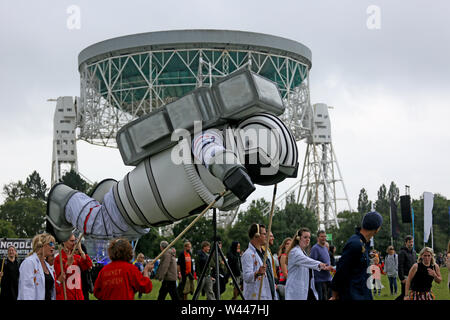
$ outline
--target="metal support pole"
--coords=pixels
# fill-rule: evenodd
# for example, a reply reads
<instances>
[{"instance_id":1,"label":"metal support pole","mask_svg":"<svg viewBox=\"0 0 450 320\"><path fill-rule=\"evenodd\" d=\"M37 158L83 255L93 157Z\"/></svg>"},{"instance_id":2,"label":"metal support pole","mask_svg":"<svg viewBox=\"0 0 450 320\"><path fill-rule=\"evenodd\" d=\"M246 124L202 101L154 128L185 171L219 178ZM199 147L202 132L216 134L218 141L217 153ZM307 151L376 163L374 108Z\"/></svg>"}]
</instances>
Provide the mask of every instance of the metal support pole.
<instances>
[{"instance_id":1,"label":"metal support pole","mask_svg":"<svg viewBox=\"0 0 450 320\"><path fill-rule=\"evenodd\" d=\"M212 249L204 266L200 277L198 281L198 284L193 296L192 300L197 300L200 290L203 281L205 276L210 276L207 271L212 260L213 255L215 255L216 263L216 275L217 273L216 280L216 299L220 301L220 285L219 278L220 280L219 271L218 255L219 253L225 263L225 265L233 281L234 286L238 289L239 294L244 301L245 299L238 283L222 251L219 246L217 239L217 216L216 207L213 210L213 244Z\"/></svg>"},{"instance_id":2,"label":"metal support pole","mask_svg":"<svg viewBox=\"0 0 450 320\"><path fill-rule=\"evenodd\" d=\"M213 208L213 230L214 236L215 252L216 274L216 300L220 300L220 276L219 261L219 257L218 250L220 249L218 245L217 238L217 225L216 212L216 208Z\"/></svg>"}]
</instances>

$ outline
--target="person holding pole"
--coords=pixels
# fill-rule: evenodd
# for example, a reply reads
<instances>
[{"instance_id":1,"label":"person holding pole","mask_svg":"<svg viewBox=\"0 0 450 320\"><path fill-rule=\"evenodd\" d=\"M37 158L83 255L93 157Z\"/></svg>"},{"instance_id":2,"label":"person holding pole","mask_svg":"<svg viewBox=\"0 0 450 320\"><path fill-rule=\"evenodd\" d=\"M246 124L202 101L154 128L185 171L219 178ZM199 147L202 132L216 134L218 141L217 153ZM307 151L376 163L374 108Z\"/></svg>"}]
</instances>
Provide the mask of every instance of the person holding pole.
<instances>
[{"instance_id":1,"label":"person holding pole","mask_svg":"<svg viewBox=\"0 0 450 320\"><path fill-rule=\"evenodd\" d=\"M313 270L319 271L324 270L330 271L331 267L326 264L308 257L306 250L310 243L310 230L306 228L302 228L297 231L289 248L288 249L288 264L289 276L287 279L285 291L285 300L318 300L319 298L315 286L314 275Z\"/></svg>"},{"instance_id":2,"label":"person holding pole","mask_svg":"<svg viewBox=\"0 0 450 320\"><path fill-rule=\"evenodd\" d=\"M268 261L267 258L268 258L270 241L274 239L271 230L274 212L276 195L277 191L277 184L274 184L273 195L268 228L266 232L266 238L263 249L264 254L263 259L263 267L265 268ZM269 268L268 276L269 282L273 280L275 288L275 293L272 292L272 297L277 300L279 299L277 291L276 292L275 272L272 265ZM263 283L263 279L261 279L258 294L258 300L262 299L261 298ZM272 288L272 282L271 284L271 290Z\"/></svg>"},{"instance_id":3,"label":"person holding pole","mask_svg":"<svg viewBox=\"0 0 450 320\"><path fill-rule=\"evenodd\" d=\"M270 246L273 246L274 242L274 236L272 232L268 231L268 236L269 234L268 241L268 245L265 244L262 248L265 253L265 254L270 262L272 270L272 274L274 279L275 284L276 292L278 296L278 299L280 299L279 295L278 286L279 279L276 271L277 265L280 262L275 262L275 258L270 250ZM260 286L261 288L261 283Z\"/></svg>"},{"instance_id":4,"label":"person holding pole","mask_svg":"<svg viewBox=\"0 0 450 320\"><path fill-rule=\"evenodd\" d=\"M17 252L14 246L8 246L7 257L2 259L2 265L0 273L1 285L0 300L17 300L18 291L19 275L19 265L17 259Z\"/></svg>"},{"instance_id":5,"label":"person holding pole","mask_svg":"<svg viewBox=\"0 0 450 320\"><path fill-rule=\"evenodd\" d=\"M81 271L86 271L93 266L92 259L82 250L80 241L76 241L75 235L72 234L67 241L63 243L63 249L60 254L55 258L54 265L56 276L58 279L62 273L65 280L63 284L59 278L56 282L56 300L84 300L84 296L82 288L81 275ZM74 252L78 247L79 255Z\"/></svg>"},{"instance_id":6,"label":"person holding pole","mask_svg":"<svg viewBox=\"0 0 450 320\"><path fill-rule=\"evenodd\" d=\"M276 293L272 267L270 261L266 258L265 267L263 261L265 253L261 248L265 244L267 235L265 225L255 223L250 226L248 233L250 240L248 247L242 256L241 261L243 270L242 274L243 278L243 295L246 300L257 300L261 281L262 281L262 287L260 300L278 300Z\"/></svg>"},{"instance_id":7,"label":"person holding pole","mask_svg":"<svg viewBox=\"0 0 450 320\"><path fill-rule=\"evenodd\" d=\"M35 236L32 241L32 250L29 255L21 264L19 270L20 274L19 279L18 300L55 300L56 295L54 282L55 282L53 273L50 270L50 265L45 260L45 258L53 254L55 246L55 240L53 236L49 234L43 233Z\"/></svg>"}]
</instances>

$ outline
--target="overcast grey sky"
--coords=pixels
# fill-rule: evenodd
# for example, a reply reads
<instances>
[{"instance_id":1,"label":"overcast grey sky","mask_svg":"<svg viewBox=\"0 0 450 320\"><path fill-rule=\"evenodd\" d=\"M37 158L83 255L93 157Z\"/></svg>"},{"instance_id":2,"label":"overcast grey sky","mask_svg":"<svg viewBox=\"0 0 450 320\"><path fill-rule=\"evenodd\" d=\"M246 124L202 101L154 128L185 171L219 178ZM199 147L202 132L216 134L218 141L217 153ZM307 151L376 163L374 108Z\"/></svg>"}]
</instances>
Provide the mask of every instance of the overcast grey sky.
<instances>
[{"instance_id":1,"label":"overcast grey sky","mask_svg":"<svg viewBox=\"0 0 450 320\"><path fill-rule=\"evenodd\" d=\"M313 103L323 102L335 107L330 110L333 144L353 208L356 208L360 188L367 188L370 200L375 200L379 186L394 181L404 193L404 185L411 185L411 195L417 199L425 190L450 197L450 132L448 123L450 118L450 23L450 1L353 0L279 1L251 0L205 1L201 0L129 1L48 1L3 0L0 4L0 94L0 186L25 179L33 170L37 170L50 186L52 147L52 125L55 103L45 101L60 96L79 96L80 87L77 60L79 52L88 46L105 39L137 33L179 29L221 29L260 32L288 38L302 43L312 50L311 97ZM123 165L118 150L98 147L78 142L79 170L92 181L114 178L120 180L131 168ZM80 29L69 29L66 23L71 14L66 11L72 4L80 8ZM367 11L372 5L379 9L379 29L369 29L373 11ZM272 192L270 188L259 188L250 199L264 196L270 201ZM280 185L280 193L296 182L291 179Z\"/></svg>"}]
</instances>

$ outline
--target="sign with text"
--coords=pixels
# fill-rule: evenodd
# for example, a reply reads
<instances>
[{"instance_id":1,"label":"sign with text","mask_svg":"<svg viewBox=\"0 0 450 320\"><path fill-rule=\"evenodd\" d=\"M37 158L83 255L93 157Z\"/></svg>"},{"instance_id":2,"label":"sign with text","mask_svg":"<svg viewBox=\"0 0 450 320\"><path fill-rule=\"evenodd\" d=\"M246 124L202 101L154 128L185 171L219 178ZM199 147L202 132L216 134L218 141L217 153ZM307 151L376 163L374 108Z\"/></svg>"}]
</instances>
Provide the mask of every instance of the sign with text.
<instances>
[{"instance_id":1,"label":"sign with text","mask_svg":"<svg viewBox=\"0 0 450 320\"><path fill-rule=\"evenodd\" d=\"M8 247L13 245L16 249L19 258L25 258L32 250L32 239L18 238L0 238L0 257L3 257L7 256Z\"/></svg>"}]
</instances>

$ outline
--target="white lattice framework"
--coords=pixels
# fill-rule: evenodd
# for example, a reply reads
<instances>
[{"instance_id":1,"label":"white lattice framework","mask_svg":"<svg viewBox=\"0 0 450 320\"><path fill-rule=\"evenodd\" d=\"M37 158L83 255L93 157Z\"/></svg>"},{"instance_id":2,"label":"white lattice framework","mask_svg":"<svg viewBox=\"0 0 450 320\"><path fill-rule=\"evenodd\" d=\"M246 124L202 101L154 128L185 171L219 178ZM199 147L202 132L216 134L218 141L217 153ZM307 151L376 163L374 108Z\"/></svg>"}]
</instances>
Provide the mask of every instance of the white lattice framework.
<instances>
[{"instance_id":1,"label":"white lattice framework","mask_svg":"<svg viewBox=\"0 0 450 320\"><path fill-rule=\"evenodd\" d=\"M199 49L179 49L169 53L165 50L150 51L111 57L89 64L84 65L81 71L81 93L79 111L79 126L81 130L78 138L93 144L112 147L117 147L115 140L116 133L123 125L143 115L147 114L193 89L200 86L208 86L217 79L227 75L231 72L244 67L250 68L254 72L260 73L269 67L276 73L272 76L277 78L283 96L288 106L284 119L293 131L298 140L304 138L308 129L301 126L307 104L304 96L308 89L304 83L301 88L294 87L294 79L300 77L307 82L308 74L308 67L304 64L285 56L249 51L233 51L233 55L227 50ZM180 82L180 76L174 75L173 79L160 77L168 66L175 64L181 64L188 74L182 83L170 84L171 80ZM123 72L131 68L138 72L135 79L123 81ZM299 97L303 99L304 103L298 104Z\"/></svg>"},{"instance_id":2,"label":"white lattice framework","mask_svg":"<svg viewBox=\"0 0 450 320\"><path fill-rule=\"evenodd\" d=\"M337 203L345 200L349 210L352 210L345 187L341 172L339 167L333 147L331 143L325 143L321 144L308 144L301 177L298 183L298 195L297 202L304 204L315 212L319 220L320 228L327 230L332 225L340 226L337 219L338 209ZM338 189L340 193L338 196Z\"/></svg>"}]
</instances>

